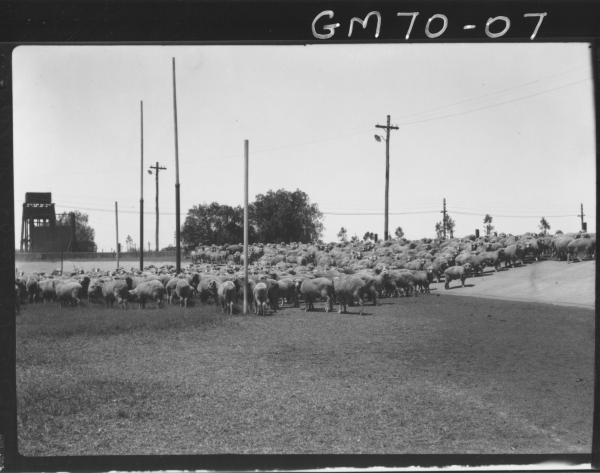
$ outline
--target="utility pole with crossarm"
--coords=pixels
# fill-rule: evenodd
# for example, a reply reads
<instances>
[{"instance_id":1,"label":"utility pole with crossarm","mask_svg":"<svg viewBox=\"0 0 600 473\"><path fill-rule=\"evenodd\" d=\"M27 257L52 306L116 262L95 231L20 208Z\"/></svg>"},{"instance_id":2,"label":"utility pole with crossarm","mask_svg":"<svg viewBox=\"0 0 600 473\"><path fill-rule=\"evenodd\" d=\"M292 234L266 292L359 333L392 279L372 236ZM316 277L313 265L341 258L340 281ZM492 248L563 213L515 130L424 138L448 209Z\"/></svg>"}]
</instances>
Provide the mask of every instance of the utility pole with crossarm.
<instances>
[{"instance_id":1,"label":"utility pole with crossarm","mask_svg":"<svg viewBox=\"0 0 600 473\"><path fill-rule=\"evenodd\" d=\"M384 235L384 241L389 239L388 225L389 219L389 150L390 130L398 130L399 127L390 125L390 115L387 115L387 125L374 125L378 128L386 129L386 137L384 138L386 143L386 162L385 185L385 212ZM375 134L375 139L379 142L382 138Z\"/></svg>"},{"instance_id":2,"label":"utility pole with crossarm","mask_svg":"<svg viewBox=\"0 0 600 473\"><path fill-rule=\"evenodd\" d=\"M580 207L580 213L578 216L581 220L581 231L587 231L587 226L585 221L584 223L584 219L585 215L583 212L583 205L581 202Z\"/></svg>"},{"instance_id":3,"label":"utility pole with crossarm","mask_svg":"<svg viewBox=\"0 0 600 473\"><path fill-rule=\"evenodd\" d=\"M159 253L159 171L168 169L159 165L159 161L154 166L150 166L148 172L150 174L155 174L156 188L155 204L156 220L155 238L156 252Z\"/></svg>"},{"instance_id":4,"label":"utility pole with crossarm","mask_svg":"<svg viewBox=\"0 0 600 473\"><path fill-rule=\"evenodd\" d=\"M180 225L180 193L179 170L178 138L177 113L176 88L175 58L173 56L172 61L173 95L174 123L175 153L175 186L176 194L175 198L176 210L176 271L178 275L181 271L181 248Z\"/></svg>"}]
</instances>

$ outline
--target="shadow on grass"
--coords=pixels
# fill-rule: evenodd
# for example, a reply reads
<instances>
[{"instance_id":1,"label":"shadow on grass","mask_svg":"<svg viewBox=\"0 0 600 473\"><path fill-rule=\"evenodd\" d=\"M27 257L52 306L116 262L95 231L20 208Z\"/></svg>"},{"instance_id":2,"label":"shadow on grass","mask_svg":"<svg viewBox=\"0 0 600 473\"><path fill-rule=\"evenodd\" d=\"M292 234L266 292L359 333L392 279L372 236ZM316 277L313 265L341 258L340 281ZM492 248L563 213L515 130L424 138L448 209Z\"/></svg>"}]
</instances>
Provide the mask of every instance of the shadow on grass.
<instances>
[{"instance_id":1,"label":"shadow on grass","mask_svg":"<svg viewBox=\"0 0 600 473\"><path fill-rule=\"evenodd\" d=\"M316 307L307 311L306 311L303 306L301 309L304 312L319 312L326 313L325 307ZM335 311L329 311L330 313Z\"/></svg>"},{"instance_id":2,"label":"shadow on grass","mask_svg":"<svg viewBox=\"0 0 600 473\"><path fill-rule=\"evenodd\" d=\"M144 309L132 308L125 310L118 308L90 307L59 308L42 304L28 305L23 311L17 329L17 336L26 339L30 334L36 337L50 337L67 338L73 336L82 336L111 335L143 331L170 330L178 330L184 327L208 328L223 324L226 318L212 306L187 309L177 306L165 307L161 309L148 308ZM47 322L52 319L52 323Z\"/></svg>"},{"instance_id":3,"label":"shadow on grass","mask_svg":"<svg viewBox=\"0 0 600 473\"><path fill-rule=\"evenodd\" d=\"M450 290L459 289L464 287L466 288L470 287L474 287L476 285L472 284L466 284L463 286L458 286L450 287L444 290Z\"/></svg>"},{"instance_id":4,"label":"shadow on grass","mask_svg":"<svg viewBox=\"0 0 600 473\"><path fill-rule=\"evenodd\" d=\"M345 311L340 313L337 309L334 313L338 315L342 315L361 316L372 316L374 315L373 313L363 312L361 315L360 310Z\"/></svg>"}]
</instances>

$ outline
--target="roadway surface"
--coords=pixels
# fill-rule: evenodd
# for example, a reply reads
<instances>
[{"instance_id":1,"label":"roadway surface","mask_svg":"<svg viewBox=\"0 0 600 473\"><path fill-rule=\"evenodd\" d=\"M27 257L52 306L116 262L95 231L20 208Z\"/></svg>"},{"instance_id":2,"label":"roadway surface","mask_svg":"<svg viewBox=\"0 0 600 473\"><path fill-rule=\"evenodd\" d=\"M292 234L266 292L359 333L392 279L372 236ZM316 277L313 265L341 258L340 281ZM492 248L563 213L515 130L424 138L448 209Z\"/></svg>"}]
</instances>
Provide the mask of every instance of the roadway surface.
<instances>
[{"instance_id":1,"label":"roadway surface","mask_svg":"<svg viewBox=\"0 0 600 473\"><path fill-rule=\"evenodd\" d=\"M435 292L444 295L452 295L471 296L527 302L540 302L558 305L580 307L593 309L595 305L595 261L588 261L572 263L556 261L543 261L496 272L488 268L484 276L469 278L465 281L466 287L460 287L460 281L452 281L449 290L444 290L444 283L433 284L431 288L436 288Z\"/></svg>"}]
</instances>

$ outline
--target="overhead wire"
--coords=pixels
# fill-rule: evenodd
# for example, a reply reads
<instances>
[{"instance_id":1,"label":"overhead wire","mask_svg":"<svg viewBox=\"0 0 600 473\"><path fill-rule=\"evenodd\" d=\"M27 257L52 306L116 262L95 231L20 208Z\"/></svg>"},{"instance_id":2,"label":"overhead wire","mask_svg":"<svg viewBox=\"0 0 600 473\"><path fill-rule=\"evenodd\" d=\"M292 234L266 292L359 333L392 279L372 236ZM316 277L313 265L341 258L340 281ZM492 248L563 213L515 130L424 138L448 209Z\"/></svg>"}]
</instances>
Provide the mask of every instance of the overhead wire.
<instances>
[{"instance_id":1,"label":"overhead wire","mask_svg":"<svg viewBox=\"0 0 600 473\"><path fill-rule=\"evenodd\" d=\"M410 121L400 122L398 126L407 126L459 116L524 100L585 82L591 80L587 76L586 78L548 89L503 101L485 105L476 108L443 115L424 118ZM490 93L479 96L468 98L427 111L419 112L409 116L419 116L449 108L456 105L506 93L539 82L543 79L561 76L585 66L582 65L562 72ZM366 134L368 133L362 130L348 133L334 137L291 144L272 148L256 150L252 153L261 154L279 150L337 140L352 136ZM367 216L372 215L383 215L382 211L321 211L325 215ZM60 208L77 208L83 210L98 212L113 212L113 208L83 207L76 205L55 204ZM398 212L389 212L390 215L402 215L438 213L440 210L409 210ZM490 212L479 212L467 210L458 210L465 207L456 206L456 210L450 211L455 214L483 216ZM537 215L519 215L497 214L493 217L506 218L528 218L537 217ZM139 210L132 207L131 210L124 208L119 209L121 213L130 214L139 214ZM549 214L545 217L554 218L572 217L572 214L563 214L557 215ZM164 215L175 215L175 212L161 211ZM154 211L147 211L143 214L153 215Z\"/></svg>"},{"instance_id":2,"label":"overhead wire","mask_svg":"<svg viewBox=\"0 0 600 473\"><path fill-rule=\"evenodd\" d=\"M552 218L578 217L576 214L548 214L540 211L539 214L518 215L494 214L492 218L537 218L541 216ZM384 211L332 211L324 210L320 212L324 215L353 216L375 216L384 215ZM440 209L428 209L426 210L409 210L393 212L388 212L389 215L421 215L437 213L441 213ZM114 209L109 208L85 207L74 205L71 206L59 204L55 204L55 208L66 209L76 208L82 210L113 213ZM452 214L478 216L482 217L490 212L452 210L448 208L447 213ZM118 213L133 214L139 214L139 210L134 209L120 208ZM175 212L169 211L161 211L161 214L168 215L175 215ZM155 211L145 211L144 215L154 215Z\"/></svg>"},{"instance_id":3,"label":"overhead wire","mask_svg":"<svg viewBox=\"0 0 600 473\"><path fill-rule=\"evenodd\" d=\"M484 94L478 96L465 98L458 101L428 110L401 116L400 119L404 119L416 117L453 107L454 106L469 102L475 101L480 99L504 94L507 92L511 92L518 89L541 82L543 80L561 76L590 66L586 64L581 64L581 65L553 74L541 77L537 79L520 84Z\"/></svg>"},{"instance_id":4,"label":"overhead wire","mask_svg":"<svg viewBox=\"0 0 600 473\"><path fill-rule=\"evenodd\" d=\"M469 110L447 114L445 115L407 122L396 124L399 126L408 126L427 122L437 120L445 119L468 114L483 110L484 110L524 100L558 90L585 82L591 80L591 78L586 78L581 80L565 84L535 93L505 101L492 104Z\"/></svg>"},{"instance_id":5,"label":"overhead wire","mask_svg":"<svg viewBox=\"0 0 600 473\"><path fill-rule=\"evenodd\" d=\"M551 88L515 98L481 106L477 108L443 115L424 118L396 123L399 126L408 126L455 117L524 100L541 95L576 85L591 80L591 77L586 77L582 79L564 84ZM587 66L581 65L562 72L504 89L479 96L467 98L438 108L406 115L405 118L417 117L449 108L453 106L512 91L539 82L544 79L560 76ZM336 141L350 137L364 135L370 135L373 131L364 131L364 129L351 131L332 137L295 143L268 148L258 149L253 150L253 154L263 154L281 150L312 145L332 141ZM222 159L230 159L239 158L238 155L223 156Z\"/></svg>"}]
</instances>

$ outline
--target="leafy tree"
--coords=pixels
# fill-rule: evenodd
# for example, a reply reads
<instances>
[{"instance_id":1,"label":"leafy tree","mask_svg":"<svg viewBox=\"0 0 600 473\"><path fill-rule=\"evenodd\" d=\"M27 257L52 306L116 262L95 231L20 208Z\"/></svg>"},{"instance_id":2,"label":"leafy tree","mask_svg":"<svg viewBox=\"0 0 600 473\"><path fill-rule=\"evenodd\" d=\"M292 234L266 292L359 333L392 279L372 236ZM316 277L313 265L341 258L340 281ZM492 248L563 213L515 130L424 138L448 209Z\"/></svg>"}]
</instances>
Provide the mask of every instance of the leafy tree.
<instances>
[{"instance_id":1,"label":"leafy tree","mask_svg":"<svg viewBox=\"0 0 600 473\"><path fill-rule=\"evenodd\" d=\"M454 238L455 221L451 217L447 216L446 223L446 227L448 232L450 236L450 238Z\"/></svg>"},{"instance_id":2,"label":"leafy tree","mask_svg":"<svg viewBox=\"0 0 600 473\"><path fill-rule=\"evenodd\" d=\"M306 243L315 241L319 239L323 231L322 216L317 204L311 203L307 194L299 189L293 192L282 189L275 191L271 190L264 194L259 194L250 208L251 219L256 230L256 239L261 242L297 242Z\"/></svg>"},{"instance_id":3,"label":"leafy tree","mask_svg":"<svg viewBox=\"0 0 600 473\"><path fill-rule=\"evenodd\" d=\"M132 235L127 235L125 241L126 247L126 251L129 252L133 251L133 240L131 236Z\"/></svg>"},{"instance_id":4,"label":"leafy tree","mask_svg":"<svg viewBox=\"0 0 600 473\"><path fill-rule=\"evenodd\" d=\"M395 236L399 239L403 238L404 237L404 233L402 228L399 226L398 226L395 231Z\"/></svg>"},{"instance_id":5,"label":"leafy tree","mask_svg":"<svg viewBox=\"0 0 600 473\"><path fill-rule=\"evenodd\" d=\"M545 236L547 233L547 232L551 227L547 220L546 221L545 217L542 217L540 221L539 228Z\"/></svg>"},{"instance_id":6,"label":"leafy tree","mask_svg":"<svg viewBox=\"0 0 600 473\"><path fill-rule=\"evenodd\" d=\"M442 239L443 237L443 229L442 222L436 222L435 227L436 235L437 239Z\"/></svg>"},{"instance_id":7,"label":"leafy tree","mask_svg":"<svg viewBox=\"0 0 600 473\"><path fill-rule=\"evenodd\" d=\"M76 210L74 211L60 215L57 221L57 226L71 226L73 217L74 215L75 231L75 236L76 244L71 246L77 251L96 252L98 247L94 241L95 235L95 231L88 223L88 215Z\"/></svg>"},{"instance_id":8,"label":"leafy tree","mask_svg":"<svg viewBox=\"0 0 600 473\"><path fill-rule=\"evenodd\" d=\"M483 222L485 225L486 235L489 237L494 227L492 224L493 217L489 214L486 214Z\"/></svg>"},{"instance_id":9,"label":"leafy tree","mask_svg":"<svg viewBox=\"0 0 600 473\"><path fill-rule=\"evenodd\" d=\"M255 201L249 205L249 242L281 243L298 242L306 243L318 240L322 232L322 215L316 204L311 204L307 194L299 190L292 192L282 189L257 195ZM185 249L190 250L200 245L223 244L233 244L243 242L243 210L241 206L233 207L215 202L193 206L188 212L181 234Z\"/></svg>"},{"instance_id":10,"label":"leafy tree","mask_svg":"<svg viewBox=\"0 0 600 473\"><path fill-rule=\"evenodd\" d=\"M435 224L435 229L438 240L444 238L444 229L447 235L449 234L450 238L454 238L455 221L446 213L442 221Z\"/></svg>"},{"instance_id":11,"label":"leafy tree","mask_svg":"<svg viewBox=\"0 0 600 473\"><path fill-rule=\"evenodd\" d=\"M199 245L238 243L243 240L243 209L241 206L233 207L213 202L210 204L202 204L194 206L189 210L181 232L181 236L184 246L189 249L194 248ZM249 226L249 237L254 235L254 231Z\"/></svg>"},{"instance_id":12,"label":"leafy tree","mask_svg":"<svg viewBox=\"0 0 600 473\"><path fill-rule=\"evenodd\" d=\"M359 240L358 236L355 233L351 238L351 243L357 243Z\"/></svg>"},{"instance_id":13,"label":"leafy tree","mask_svg":"<svg viewBox=\"0 0 600 473\"><path fill-rule=\"evenodd\" d=\"M369 240L374 241L376 240L376 236L374 232L369 232L369 231L365 233L363 237L363 241L365 241Z\"/></svg>"},{"instance_id":14,"label":"leafy tree","mask_svg":"<svg viewBox=\"0 0 600 473\"><path fill-rule=\"evenodd\" d=\"M341 227L341 228L337 235L338 239L342 242L347 242L347 231L345 227Z\"/></svg>"}]
</instances>

